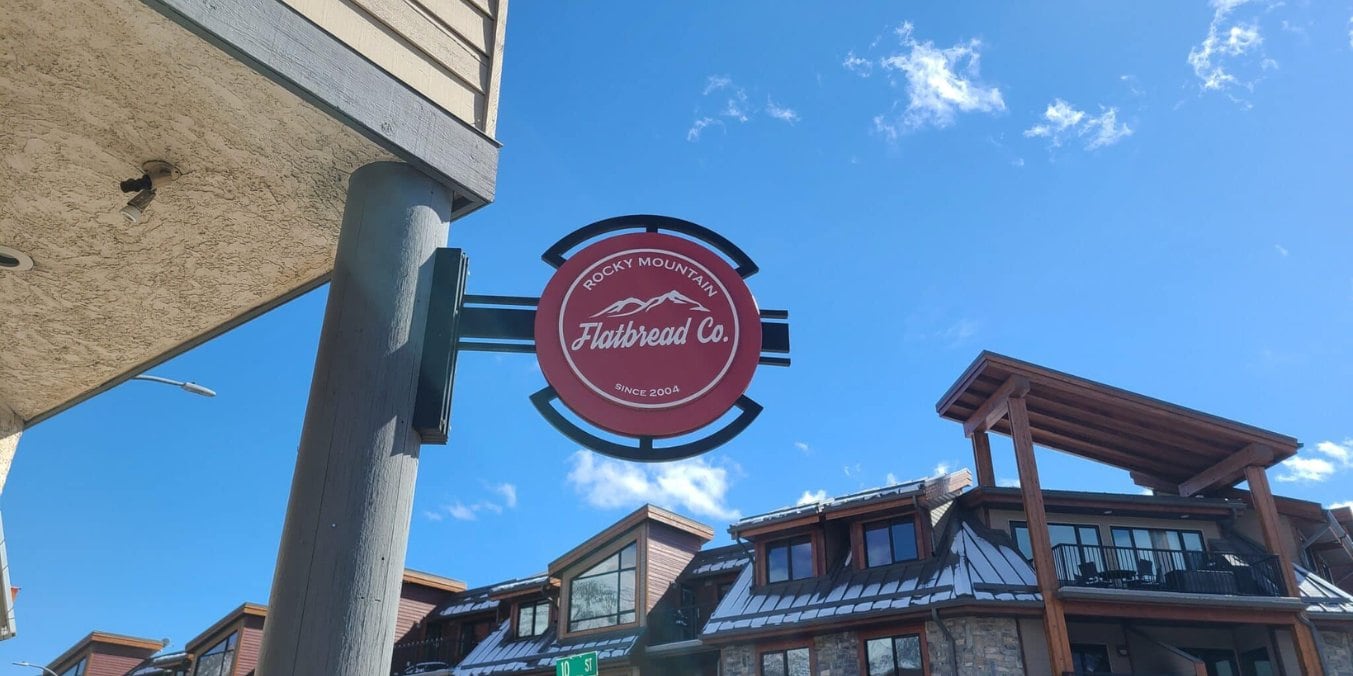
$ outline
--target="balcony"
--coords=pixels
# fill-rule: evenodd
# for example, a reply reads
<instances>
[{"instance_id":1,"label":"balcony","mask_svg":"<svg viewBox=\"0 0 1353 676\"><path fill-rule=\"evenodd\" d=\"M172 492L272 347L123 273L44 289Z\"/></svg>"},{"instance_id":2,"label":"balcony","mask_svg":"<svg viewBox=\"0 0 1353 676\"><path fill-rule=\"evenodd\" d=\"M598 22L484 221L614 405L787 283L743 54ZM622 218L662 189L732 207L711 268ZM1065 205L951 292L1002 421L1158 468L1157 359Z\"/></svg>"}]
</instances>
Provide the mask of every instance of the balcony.
<instances>
[{"instance_id":1,"label":"balcony","mask_svg":"<svg viewBox=\"0 0 1353 676\"><path fill-rule=\"evenodd\" d=\"M651 644L655 645L693 640L699 637L701 630L716 606L707 604L703 605L691 605L657 610L649 616Z\"/></svg>"},{"instance_id":2,"label":"balcony","mask_svg":"<svg viewBox=\"0 0 1353 676\"><path fill-rule=\"evenodd\" d=\"M1125 547L1061 544L1053 547L1054 562L1059 581L1064 586L1240 596L1277 597L1283 595L1277 555L1251 556L1234 553L1168 550Z\"/></svg>"},{"instance_id":3,"label":"balcony","mask_svg":"<svg viewBox=\"0 0 1353 676\"><path fill-rule=\"evenodd\" d=\"M400 643L394 646L392 661L392 676L435 673L450 670L464 653L460 649L459 640L447 637Z\"/></svg>"}]
</instances>

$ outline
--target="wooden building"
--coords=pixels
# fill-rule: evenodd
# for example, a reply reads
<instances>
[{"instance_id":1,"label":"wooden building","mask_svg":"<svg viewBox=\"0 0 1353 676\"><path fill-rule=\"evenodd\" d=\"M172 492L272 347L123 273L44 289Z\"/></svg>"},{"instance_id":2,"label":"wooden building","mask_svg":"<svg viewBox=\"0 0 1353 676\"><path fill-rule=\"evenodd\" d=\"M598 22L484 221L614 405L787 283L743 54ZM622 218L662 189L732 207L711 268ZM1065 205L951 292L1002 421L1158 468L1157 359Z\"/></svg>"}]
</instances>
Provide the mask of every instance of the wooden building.
<instances>
[{"instance_id":1,"label":"wooden building","mask_svg":"<svg viewBox=\"0 0 1353 676\"><path fill-rule=\"evenodd\" d=\"M475 676L552 674L561 657L596 650L605 676L878 676L882 674L1181 674L1186 676L1353 675L1353 514L1271 494L1265 472L1299 447L1291 438L985 352L939 402L939 415L963 424L974 451L976 475L964 470L743 518L728 527L735 544L706 549L714 529L658 507L644 506L547 564L541 575L474 588L423 573L406 573L391 675ZM243 676L252 672L251 635L263 621L263 609L246 604L188 644L191 671L136 672L136 676ZM1123 468L1152 493L1148 495L1041 489L1032 450L1035 444ZM990 457L992 432L1010 436L1021 476L1019 487L995 486ZM233 649L228 671L210 657L215 645ZM53 664L66 667L90 643L88 638Z\"/></svg>"}]
</instances>

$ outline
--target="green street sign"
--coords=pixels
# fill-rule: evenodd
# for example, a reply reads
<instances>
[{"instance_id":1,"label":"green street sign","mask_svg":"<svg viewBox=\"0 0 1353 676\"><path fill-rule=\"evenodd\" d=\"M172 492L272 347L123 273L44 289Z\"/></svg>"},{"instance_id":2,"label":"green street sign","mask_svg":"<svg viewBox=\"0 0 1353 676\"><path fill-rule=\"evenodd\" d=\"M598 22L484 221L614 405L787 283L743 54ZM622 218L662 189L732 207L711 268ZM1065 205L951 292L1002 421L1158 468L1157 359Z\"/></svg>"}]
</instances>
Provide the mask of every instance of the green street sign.
<instances>
[{"instance_id":1,"label":"green street sign","mask_svg":"<svg viewBox=\"0 0 1353 676\"><path fill-rule=\"evenodd\" d=\"M598 655L596 651L566 657L556 662L556 676L597 676L599 672L598 663Z\"/></svg>"}]
</instances>

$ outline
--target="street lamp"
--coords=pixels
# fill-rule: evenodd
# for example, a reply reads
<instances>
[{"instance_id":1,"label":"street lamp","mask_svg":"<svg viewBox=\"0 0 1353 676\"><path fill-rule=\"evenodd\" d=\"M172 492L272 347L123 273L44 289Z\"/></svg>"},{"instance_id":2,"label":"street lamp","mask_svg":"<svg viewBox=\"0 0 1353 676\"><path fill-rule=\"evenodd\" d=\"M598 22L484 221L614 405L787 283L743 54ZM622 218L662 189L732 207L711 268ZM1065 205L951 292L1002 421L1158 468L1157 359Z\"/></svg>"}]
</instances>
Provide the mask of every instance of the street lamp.
<instances>
[{"instance_id":1,"label":"street lamp","mask_svg":"<svg viewBox=\"0 0 1353 676\"><path fill-rule=\"evenodd\" d=\"M39 665L24 661L13 662L14 665L41 669L45 674L49 674L51 676L59 676L58 674L45 666Z\"/></svg>"},{"instance_id":2,"label":"street lamp","mask_svg":"<svg viewBox=\"0 0 1353 676\"><path fill-rule=\"evenodd\" d=\"M187 392L207 397L213 397L217 394L212 390L192 382L188 382L178 381L160 377L147 375L138 375L131 378L134 380L140 380L154 382L176 386Z\"/></svg>"}]
</instances>

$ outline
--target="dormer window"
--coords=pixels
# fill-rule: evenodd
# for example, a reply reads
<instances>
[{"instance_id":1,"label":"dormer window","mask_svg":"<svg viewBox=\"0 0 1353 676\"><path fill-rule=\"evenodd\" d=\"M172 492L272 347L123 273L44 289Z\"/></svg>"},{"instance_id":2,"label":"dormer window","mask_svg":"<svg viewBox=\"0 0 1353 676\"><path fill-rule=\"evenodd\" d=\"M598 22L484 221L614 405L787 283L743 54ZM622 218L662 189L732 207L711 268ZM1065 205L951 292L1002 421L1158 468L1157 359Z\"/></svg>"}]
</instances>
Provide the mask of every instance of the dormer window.
<instances>
[{"instance_id":1,"label":"dormer window","mask_svg":"<svg viewBox=\"0 0 1353 676\"><path fill-rule=\"evenodd\" d=\"M867 524L863 530L866 567L882 566L898 562L916 560L918 555L915 519L910 517L890 521Z\"/></svg>"},{"instance_id":2,"label":"dormer window","mask_svg":"<svg viewBox=\"0 0 1353 676\"><path fill-rule=\"evenodd\" d=\"M525 602L518 605L517 610L516 625L518 638L528 638L543 635L549 627L550 603L547 599L534 602Z\"/></svg>"},{"instance_id":3,"label":"dormer window","mask_svg":"<svg viewBox=\"0 0 1353 676\"><path fill-rule=\"evenodd\" d=\"M197 658L194 676L227 676L232 673L238 632L234 632L204 652Z\"/></svg>"},{"instance_id":4,"label":"dormer window","mask_svg":"<svg viewBox=\"0 0 1353 676\"><path fill-rule=\"evenodd\" d=\"M814 562L812 539L809 535L772 542L766 546L766 581L772 583L814 577L813 560Z\"/></svg>"},{"instance_id":5,"label":"dormer window","mask_svg":"<svg viewBox=\"0 0 1353 676\"><path fill-rule=\"evenodd\" d=\"M636 588L637 544L631 543L623 549L582 573L572 580L569 586L569 631L574 632L632 623L636 622Z\"/></svg>"},{"instance_id":6,"label":"dormer window","mask_svg":"<svg viewBox=\"0 0 1353 676\"><path fill-rule=\"evenodd\" d=\"M88 662L88 658L82 658L79 662L62 673L61 676L85 676Z\"/></svg>"}]
</instances>

